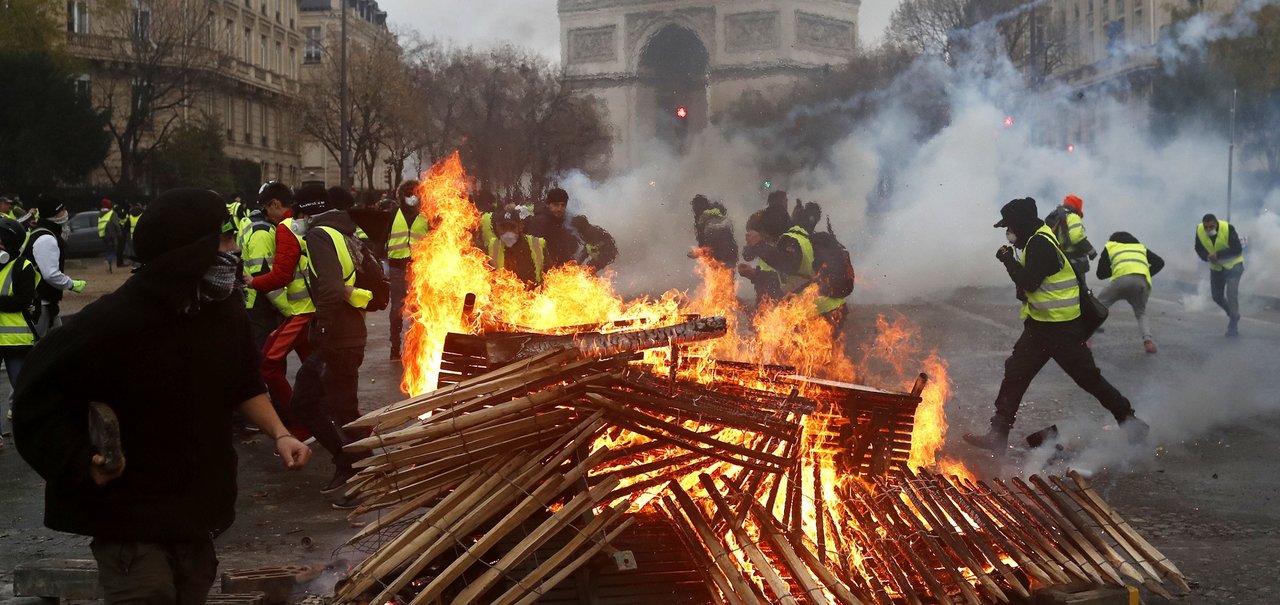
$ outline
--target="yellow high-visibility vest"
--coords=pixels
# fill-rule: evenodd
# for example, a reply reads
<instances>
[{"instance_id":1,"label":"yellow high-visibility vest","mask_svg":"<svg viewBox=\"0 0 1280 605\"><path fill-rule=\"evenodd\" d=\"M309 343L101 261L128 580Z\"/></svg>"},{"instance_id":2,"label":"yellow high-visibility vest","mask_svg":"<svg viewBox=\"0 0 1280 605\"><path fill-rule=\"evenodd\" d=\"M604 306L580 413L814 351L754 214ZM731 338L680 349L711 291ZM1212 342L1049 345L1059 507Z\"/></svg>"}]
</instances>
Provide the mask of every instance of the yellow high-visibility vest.
<instances>
[{"instance_id":1,"label":"yellow high-visibility vest","mask_svg":"<svg viewBox=\"0 0 1280 605\"><path fill-rule=\"evenodd\" d=\"M369 294L368 292L354 287L356 279L356 269L353 257L344 237L341 233L331 227L316 227L319 231L324 233L331 241L340 264L340 268L342 272L344 285L348 287L348 303L354 307L362 309L369 299L367 295L363 299L363 303L357 302L361 297L359 293ZM315 266L311 265L310 275L315 276Z\"/></svg>"},{"instance_id":2,"label":"yellow high-visibility vest","mask_svg":"<svg viewBox=\"0 0 1280 605\"><path fill-rule=\"evenodd\" d=\"M415 215L411 226L402 211L397 209L387 243L388 258L397 260L410 258L412 245L423 238L429 231L427 220L420 215Z\"/></svg>"},{"instance_id":3,"label":"yellow high-visibility vest","mask_svg":"<svg viewBox=\"0 0 1280 605\"><path fill-rule=\"evenodd\" d=\"M1134 274L1142 275L1150 286L1151 282L1150 266L1146 247L1140 244L1130 244L1111 241L1106 243L1105 248L1110 260L1112 271L1111 280L1127 275Z\"/></svg>"},{"instance_id":4,"label":"yellow high-visibility vest","mask_svg":"<svg viewBox=\"0 0 1280 605\"><path fill-rule=\"evenodd\" d=\"M101 238L105 238L107 229L111 216L111 211L102 212L98 218L97 225L98 236Z\"/></svg>"},{"instance_id":5,"label":"yellow high-visibility vest","mask_svg":"<svg viewBox=\"0 0 1280 605\"><path fill-rule=\"evenodd\" d=\"M277 228L287 230L298 242L300 254L291 282L285 287L285 298L291 315L313 314L316 310L308 288L306 277L309 269L309 259L305 239L297 236L291 229L293 218L287 218L282 221Z\"/></svg>"},{"instance_id":6,"label":"yellow high-visibility vest","mask_svg":"<svg viewBox=\"0 0 1280 605\"><path fill-rule=\"evenodd\" d=\"M0 312L0 346L26 346L33 345L35 341L35 334L24 313L20 312ZM31 261L24 258L18 258L0 268L0 297L13 295L15 272L17 267L25 268L31 265ZM39 272L33 270L33 286L39 282Z\"/></svg>"},{"instance_id":7,"label":"yellow high-visibility vest","mask_svg":"<svg viewBox=\"0 0 1280 605\"><path fill-rule=\"evenodd\" d=\"M1053 243L1062 265L1059 270L1045 279L1036 290L1026 293L1026 302L1022 305L1021 319L1029 318L1043 322L1064 322L1073 320L1081 316L1079 283L1074 270L1050 228L1043 224L1032 237L1043 236ZM1025 265L1026 261L1025 255L1020 261Z\"/></svg>"},{"instance_id":8,"label":"yellow high-visibility vest","mask_svg":"<svg viewBox=\"0 0 1280 605\"><path fill-rule=\"evenodd\" d=\"M485 250L489 249L493 242L497 238L493 225L493 212L487 212L482 214L480 222L480 241Z\"/></svg>"},{"instance_id":9,"label":"yellow high-visibility vest","mask_svg":"<svg viewBox=\"0 0 1280 605\"><path fill-rule=\"evenodd\" d=\"M529 247L535 271L535 284L540 285L543 279L544 261L546 254L546 243L544 239L529 235L523 235ZM489 254L494 268L499 271L505 269L505 259L506 247L501 240L495 238L489 245Z\"/></svg>"},{"instance_id":10,"label":"yellow high-visibility vest","mask_svg":"<svg viewBox=\"0 0 1280 605\"><path fill-rule=\"evenodd\" d=\"M1242 251L1239 255L1223 257L1220 253L1226 251L1230 248L1229 239L1230 224L1225 221L1218 221L1218 230L1215 238L1210 240L1202 222L1197 225L1197 239L1209 254L1219 253L1217 261L1209 263L1212 271L1221 271L1235 267L1244 262L1244 255Z\"/></svg>"}]
</instances>

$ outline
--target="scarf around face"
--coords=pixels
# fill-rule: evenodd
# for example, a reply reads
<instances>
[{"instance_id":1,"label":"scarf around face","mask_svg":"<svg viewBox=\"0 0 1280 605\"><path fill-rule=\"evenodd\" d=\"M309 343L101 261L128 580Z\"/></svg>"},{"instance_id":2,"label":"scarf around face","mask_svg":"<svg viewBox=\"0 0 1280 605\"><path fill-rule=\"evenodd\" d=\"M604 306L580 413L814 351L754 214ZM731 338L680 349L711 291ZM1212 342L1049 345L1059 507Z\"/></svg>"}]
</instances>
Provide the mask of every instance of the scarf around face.
<instances>
[{"instance_id":1,"label":"scarf around face","mask_svg":"<svg viewBox=\"0 0 1280 605\"><path fill-rule=\"evenodd\" d=\"M237 291L243 296L245 286L240 278L242 271L239 258L233 254L219 251L213 263L205 272L201 278L198 293L200 302L215 302L224 300Z\"/></svg>"}]
</instances>

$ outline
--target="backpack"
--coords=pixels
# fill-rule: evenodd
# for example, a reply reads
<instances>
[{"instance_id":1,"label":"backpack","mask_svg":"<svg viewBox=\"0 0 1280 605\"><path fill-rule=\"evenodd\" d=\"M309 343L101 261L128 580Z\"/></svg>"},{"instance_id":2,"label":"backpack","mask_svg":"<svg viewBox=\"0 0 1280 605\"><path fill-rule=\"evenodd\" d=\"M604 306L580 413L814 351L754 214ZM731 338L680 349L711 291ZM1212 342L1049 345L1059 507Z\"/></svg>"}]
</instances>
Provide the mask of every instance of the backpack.
<instances>
[{"instance_id":1,"label":"backpack","mask_svg":"<svg viewBox=\"0 0 1280 605\"><path fill-rule=\"evenodd\" d=\"M846 298L853 292L855 283L855 274L849 253L830 231L830 223L827 232L820 231L813 233L810 238L814 254L814 281L819 285L819 294L824 297L839 298Z\"/></svg>"},{"instance_id":2,"label":"backpack","mask_svg":"<svg viewBox=\"0 0 1280 605\"><path fill-rule=\"evenodd\" d=\"M366 305L364 309L371 312L381 311L388 308L390 301L390 281L383 271L382 264L377 258L368 244L354 238L346 238L350 249L358 253L359 259L353 258L355 266L355 280L354 287L370 291L372 295L371 299Z\"/></svg>"}]
</instances>

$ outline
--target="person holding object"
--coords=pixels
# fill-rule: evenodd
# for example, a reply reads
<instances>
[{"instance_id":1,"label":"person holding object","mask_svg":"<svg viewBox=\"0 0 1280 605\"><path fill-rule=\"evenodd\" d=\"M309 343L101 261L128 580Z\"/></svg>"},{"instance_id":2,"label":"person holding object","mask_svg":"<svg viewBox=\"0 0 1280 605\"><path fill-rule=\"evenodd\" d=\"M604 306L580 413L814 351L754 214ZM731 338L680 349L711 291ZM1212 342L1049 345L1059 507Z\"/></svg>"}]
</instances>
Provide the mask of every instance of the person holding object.
<instances>
[{"instance_id":1,"label":"person holding object","mask_svg":"<svg viewBox=\"0 0 1280 605\"><path fill-rule=\"evenodd\" d=\"M230 216L217 193L191 188L163 192L139 220L134 244L141 267L122 287L86 307L61 329L40 340L27 357L14 397L14 440L20 454L45 480L45 524L53 530L90 536L106 603L204 603L218 568L212 540L233 523L236 497L236 453L231 439L234 413L263 429L288 470L303 468L311 451L288 432L272 409L261 378L246 314ZM105 404L117 421L122 456L108 461L110 452L97 449L87 419L103 417L95 403ZM150 370L147 379L123 375L101 360L125 340L131 344L131 361Z\"/></svg>"},{"instance_id":2,"label":"person holding object","mask_svg":"<svg viewBox=\"0 0 1280 605\"><path fill-rule=\"evenodd\" d=\"M1144 442L1149 426L1135 416L1130 402L1102 376L1085 341L1089 336L1082 320L1080 281L1052 230L1037 217L1035 199L1023 198L1010 201L1001 210L1002 219L993 226L1005 228L1008 243L997 251L996 258L1002 263L1016 287L1017 297L1022 302L1021 317L1024 321L1023 331L1005 365L1005 374L995 401L996 410L986 435L964 434L964 440L974 446L1000 455L1008 447L1008 437L1024 394L1034 378L1051 358L1081 387L1093 396L1109 411L1134 444ZM1015 249L1022 251L1022 259L1016 258Z\"/></svg>"},{"instance_id":3,"label":"person holding object","mask_svg":"<svg viewBox=\"0 0 1280 605\"><path fill-rule=\"evenodd\" d=\"M41 308L36 328L38 337L42 337L61 325L60 306L65 291L82 292L87 285L87 281L74 279L65 274L65 242L63 238L63 229L69 219L68 211L59 199L43 195L37 202L37 221L27 240L26 256L35 263L43 278L37 286L37 294Z\"/></svg>"},{"instance_id":4,"label":"person holding object","mask_svg":"<svg viewBox=\"0 0 1280 605\"><path fill-rule=\"evenodd\" d=\"M1236 228L1225 221L1219 221L1214 214L1205 214L1197 228L1195 243L1195 249L1200 259L1210 265L1212 299L1228 314L1229 322L1225 337L1238 337L1239 309L1239 283L1244 270L1243 244Z\"/></svg>"}]
</instances>

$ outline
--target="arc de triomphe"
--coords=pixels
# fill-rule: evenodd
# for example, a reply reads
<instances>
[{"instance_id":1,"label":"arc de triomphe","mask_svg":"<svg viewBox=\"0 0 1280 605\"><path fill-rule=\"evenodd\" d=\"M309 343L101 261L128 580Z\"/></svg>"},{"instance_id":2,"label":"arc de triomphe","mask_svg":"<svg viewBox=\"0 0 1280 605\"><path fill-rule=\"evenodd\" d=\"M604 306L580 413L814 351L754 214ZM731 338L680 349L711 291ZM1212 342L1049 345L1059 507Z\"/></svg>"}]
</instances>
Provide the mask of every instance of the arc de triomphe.
<instances>
[{"instance_id":1,"label":"arc de triomphe","mask_svg":"<svg viewBox=\"0 0 1280 605\"><path fill-rule=\"evenodd\" d=\"M857 49L857 19L861 0L789 0L768 2L753 0L558 0L561 34L562 61L572 85L603 100L615 135L613 165L621 168L632 164L640 147L662 142L679 150L688 134L704 128L717 111L737 101L745 92L755 91L768 96L828 67L846 62ZM684 108L688 117L677 118L677 109Z\"/></svg>"}]
</instances>

